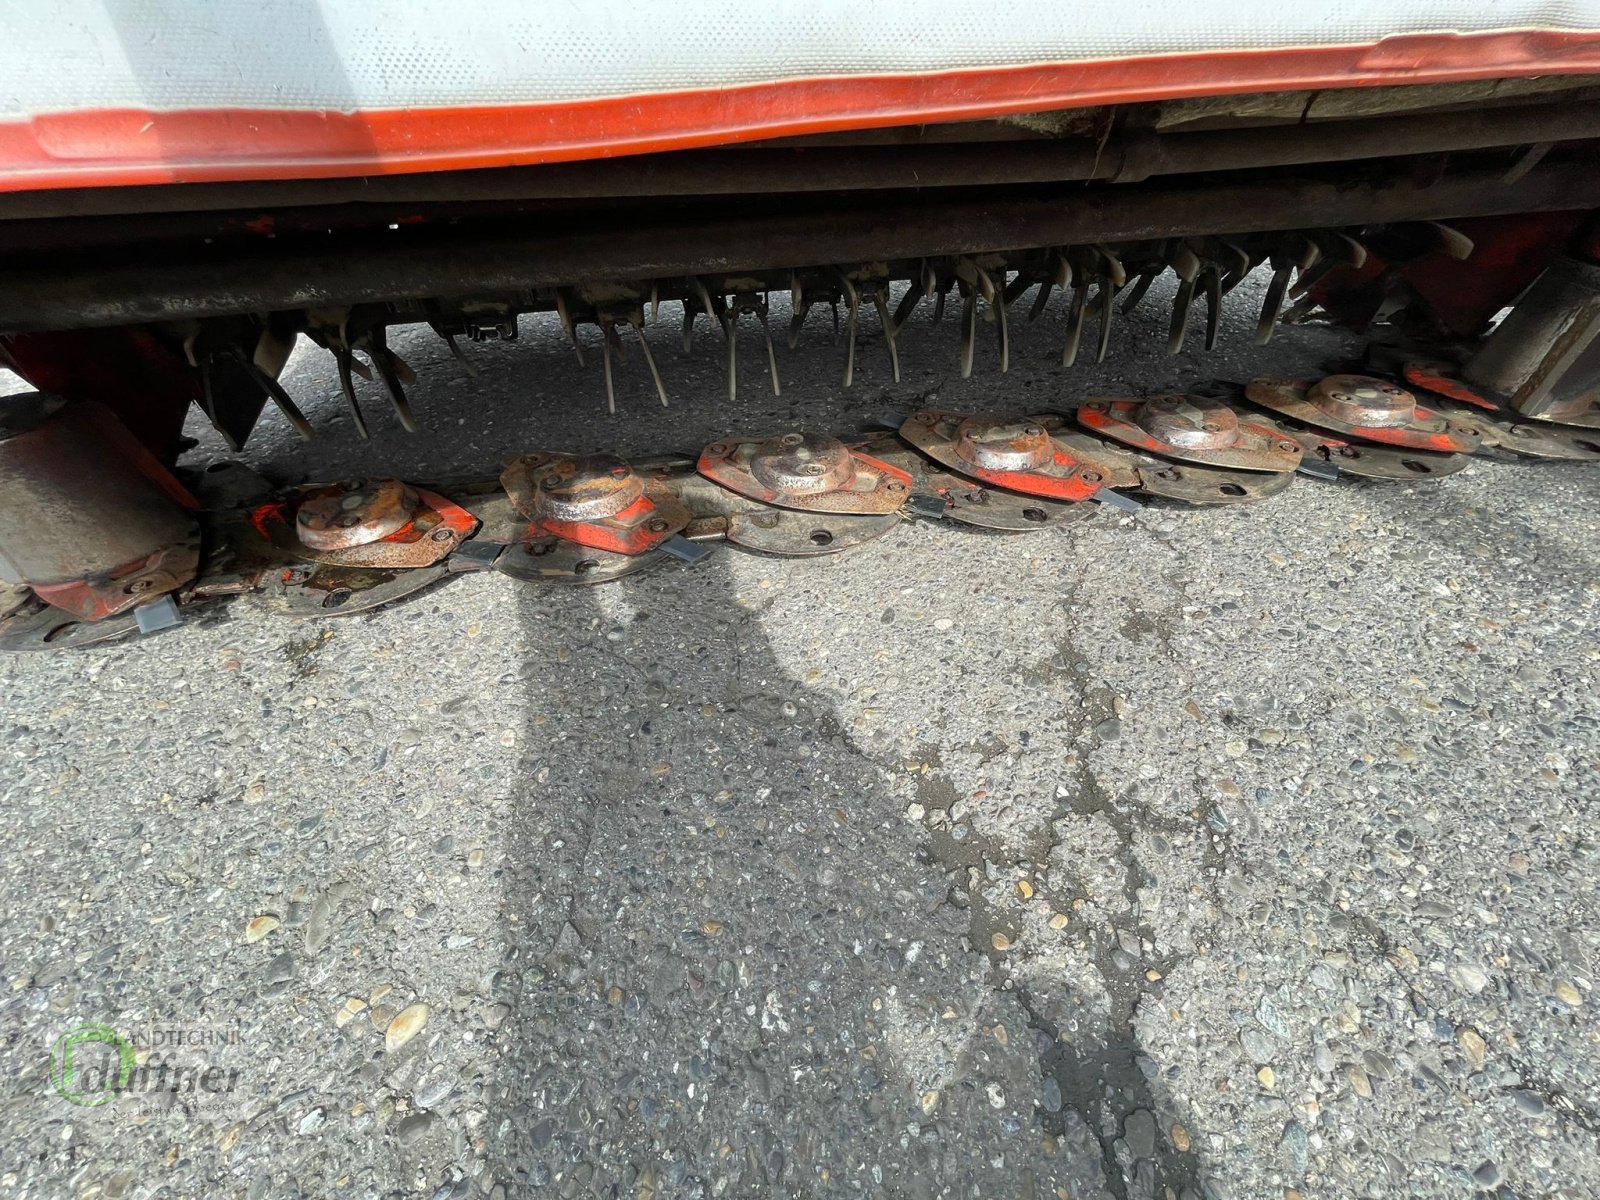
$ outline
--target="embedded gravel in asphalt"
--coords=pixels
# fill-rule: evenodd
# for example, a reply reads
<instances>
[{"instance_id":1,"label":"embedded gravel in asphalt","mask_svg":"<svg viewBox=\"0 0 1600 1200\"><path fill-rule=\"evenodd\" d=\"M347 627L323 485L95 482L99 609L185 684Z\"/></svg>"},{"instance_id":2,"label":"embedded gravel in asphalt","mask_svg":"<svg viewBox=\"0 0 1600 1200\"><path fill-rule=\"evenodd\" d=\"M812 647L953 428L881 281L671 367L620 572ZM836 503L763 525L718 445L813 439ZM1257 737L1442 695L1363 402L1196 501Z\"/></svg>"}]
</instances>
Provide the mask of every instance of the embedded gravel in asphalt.
<instances>
[{"instance_id":1,"label":"embedded gravel in asphalt","mask_svg":"<svg viewBox=\"0 0 1600 1200\"><path fill-rule=\"evenodd\" d=\"M273 616L242 600L156 638L2 662L0 1195L37 1197L888 1196L1118 1197L1589 1196L1600 1194L1600 902L1594 882L1600 702L1600 473L1585 465L1483 462L1433 483L1298 485L1257 507L1147 510L1009 538L917 521L850 555L791 561L732 552L591 589L544 592L499 576L460 577L384 612L313 624ZM719 435L850 424L923 404L1011 411L1265 371L1311 374L1352 345L1329 329L1297 327L1255 348L1250 294L1231 295L1222 349L1167 358L1159 297L1126 320L1105 365L1059 368L1060 302L1036 326L1015 321L1011 373L999 375L988 325L972 380L956 377L954 324L921 317L901 335L905 382L892 383L873 316L864 316L853 390L837 387L842 355L817 312L771 397L757 326L741 332L739 400L727 404L720 346L701 321L697 358L678 361L675 313L651 330L674 403L661 409L636 351L618 364L618 415L607 417L595 340L583 371L550 322L525 320L522 342L471 347L473 380L424 332L397 336L427 436L407 437L367 389L373 444L352 441L329 363L303 348L286 379L326 437L302 447L270 411L245 459L277 479L393 471L421 477L495 471L502 455L533 449L692 450ZM91 1024L135 1047L134 1093L95 1107L59 1095L62 1036ZM117 1044L77 1040L81 1081Z\"/></svg>"}]
</instances>

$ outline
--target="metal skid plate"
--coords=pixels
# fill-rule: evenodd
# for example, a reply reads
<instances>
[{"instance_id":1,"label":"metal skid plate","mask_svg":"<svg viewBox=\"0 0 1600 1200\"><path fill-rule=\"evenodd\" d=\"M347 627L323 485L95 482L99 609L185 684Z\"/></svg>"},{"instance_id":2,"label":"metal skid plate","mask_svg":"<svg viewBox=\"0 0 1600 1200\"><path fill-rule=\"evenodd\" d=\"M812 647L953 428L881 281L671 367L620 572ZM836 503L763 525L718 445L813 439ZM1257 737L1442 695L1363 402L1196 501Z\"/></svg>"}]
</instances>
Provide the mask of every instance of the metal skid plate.
<instances>
[{"instance_id":1,"label":"metal skid plate","mask_svg":"<svg viewBox=\"0 0 1600 1200\"><path fill-rule=\"evenodd\" d=\"M96 621L80 621L69 613L29 595L12 598L10 585L0 585L7 592L4 615L0 615L0 651L38 651L87 646L112 640L133 633L137 628L136 618L129 612Z\"/></svg>"},{"instance_id":2,"label":"metal skid plate","mask_svg":"<svg viewBox=\"0 0 1600 1200\"><path fill-rule=\"evenodd\" d=\"M1187 463L1164 463L1151 461L1141 469L1140 490L1150 495L1198 506L1214 506L1258 502L1287 490L1295 480L1292 472L1231 471Z\"/></svg>"},{"instance_id":3,"label":"metal skid plate","mask_svg":"<svg viewBox=\"0 0 1600 1200\"><path fill-rule=\"evenodd\" d=\"M388 570L312 563L283 568L263 576L260 590L251 594L251 599L273 612L294 617L343 617L369 611L416 593L450 574L443 563L425 567Z\"/></svg>"},{"instance_id":4,"label":"metal skid plate","mask_svg":"<svg viewBox=\"0 0 1600 1200\"><path fill-rule=\"evenodd\" d=\"M851 447L831 435L791 432L758 441L720 441L705 448L696 466L701 474L740 496L781 507L821 513L890 514L898 510L910 493L911 479L909 473Z\"/></svg>"},{"instance_id":5,"label":"metal skid plate","mask_svg":"<svg viewBox=\"0 0 1600 1200\"><path fill-rule=\"evenodd\" d=\"M525 582L583 586L605 582L651 570L668 561L668 555L658 550L629 555L588 547L560 538L535 532L532 536L510 544L495 562L494 570L511 578Z\"/></svg>"},{"instance_id":6,"label":"metal skid plate","mask_svg":"<svg viewBox=\"0 0 1600 1200\"><path fill-rule=\"evenodd\" d=\"M1095 514L1096 506L1073 502L1060 502L1032 496L1026 496L986 486L978 481L932 466L923 469L918 492L935 494L946 500L943 516L964 524L1005 532L1029 532L1090 520Z\"/></svg>"},{"instance_id":7,"label":"metal skid plate","mask_svg":"<svg viewBox=\"0 0 1600 1200\"><path fill-rule=\"evenodd\" d=\"M899 432L910 445L944 467L999 488L1060 501L1071 502L1087 500L1107 484L1103 474L1081 462L1037 417L1007 418L968 415L937 410L922 410L907 417Z\"/></svg>"},{"instance_id":8,"label":"metal skid plate","mask_svg":"<svg viewBox=\"0 0 1600 1200\"><path fill-rule=\"evenodd\" d=\"M1233 408L1216 399L1172 394L1152 397L1144 401L1111 397L1087 400L1077 411L1077 420L1093 432L1146 452L1181 461L1233 471L1292 472L1298 467L1304 448L1267 426L1242 420Z\"/></svg>"},{"instance_id":9,"label":"metal skid plate","mask_svg":"<svg viewBox=\"0 0 1600 1200\"><path fill-rule=\"evenodd\" d=\"M1515 422L1498 420L1491 423L1497 432L1500 447L1511 453L1524 457L1574 461L1600 461L1600 429L1522 421Z\"/></svg>"},{"instance_id":10,"label":"metal skid plate","mask_svg":"<svg viewBox=\"0 0 1600 1200\"><path fill-rule=\"evenodd\" d=\"M1471 453L1481 449L1484 441L1480 427L1450 420L1447 416L1415 404L1415 398L1404 388L1373 376L1330 376L1322 380L1305 381L1278 377L1262 377L1250 380L1245 393L1251 402L1294 421L1351 438L1408 449L1449 453Z\"/></svg>"},{"instance_id":11,"label":"metal skid plate","mask_svg":"<svg viewBox=\"0 0 1600 1200\"><path fill-rule=\"evenodd\" d=\"M1305 448L1307 457L1336 465L1340 473L1360 478L1378 480L1422 480L1447 476L1463 470L1471 461L1468 455L1439 453L1348 442L1285 420L1277 423Z\"/></svg>"},{"instance_id":12,"label":"metal skid plate","mask_svg":"<svg viewBox=\"0 0 1600 1200\"><path fill-rule=\"evenodd\" d=\"M896 512L884 515L816 513L769 509L728 513L723 534L727 541L745 549L787 557L810 557L841 552L881 538L896 528L901 519ZM691 535L696 531L693 523L690 528Z\"/></svg>"},{"instance_id":13,"label":"metal skid plate","mask_svg":"<svg viewBox=\"0 0 1600 1200\"><path fill-rule=\"evenodd\" d=\"M1441 406L1457 423L1477 425L1482 432L1485 446L1499 449L1518 457L1567 461L1600 461L1600 431L1527 419L1510 414L1500 418L1483 412Z\"/></svg>"}]
</instances>

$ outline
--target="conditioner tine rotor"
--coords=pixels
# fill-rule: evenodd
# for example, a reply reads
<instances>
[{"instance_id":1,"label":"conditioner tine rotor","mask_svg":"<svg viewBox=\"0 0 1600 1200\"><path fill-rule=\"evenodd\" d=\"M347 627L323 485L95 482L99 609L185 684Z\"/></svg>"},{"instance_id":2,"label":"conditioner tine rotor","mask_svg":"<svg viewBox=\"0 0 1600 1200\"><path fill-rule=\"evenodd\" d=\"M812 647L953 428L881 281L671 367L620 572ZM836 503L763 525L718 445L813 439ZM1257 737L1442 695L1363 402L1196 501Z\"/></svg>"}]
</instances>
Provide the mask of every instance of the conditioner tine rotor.
<instances>
[{"instance_id":1,"label":"conditioner tine rotor","mask_svg":"<svg viewBox=\"0 0 1600 1200\"><path fill-rule=\"evenodd\" d=\"M763 332L766 348L774 395L781 395L777 358L768 320L769 301L763 296L760 306L756 311L757 316Z\"/></svg>"},{"instance_id":2,"label":"conditioner tine rotor","mask_svg":"<svg viewBox=\"0 0 1600 1200\"><path fill-rule=\"evenodd\" d=\"M1103 363L1108 352L1115 310L1115 298L1118 286L1115 282L1114 274L1108 273L1101 276L1099 283L1099 293L1097 305L1100 322L1100 333L1096 357L1096 363Z\"/></svg>"},{"instance_id":3,"label":"conditioner tine rotor","mask_svg":"<svg viewBox=\"0 0 1600 1200\"><path fill-rule=\"evenodd\" d=\"M394 367L393 356L386 346L379 344L368 349L368 355L394 411L402 426L408 432L418 432L411 408L400 379Z\"/></svg>"},{"instance_id":4,"label":"conditioner tine rotor","mask_svg":"<svg viewBox=\"0 0 1600 1200\"><path fill-rule=\"evenodd\" d=\"M1220 325L1221 295L1221 285L1219 273L1214 266L1210 266L1203 273L1201 277L1207 308L1207 317L1204 347L1207 351L1213 350L1217 342Z\"/></svg>"},{"instance_id":5,"label":"conditioner tine rotor","mask_svg":"<svg viewBox=\"0 0 1600 1200\"><path fill-rule=\"evenodd\" d=\"M353 352L346 346L341 346L333 350L341 391L358 437L364 440L369 438L369 432L357 399L353 381L353 367L355 363Z\"/></svg>"},{"instance_id":6,"label":"conditioner tine rotor","mask_svg":"<svg viewBox=\"0 0 1600 1200\"><path fill-rule=\"evenodd\" d=\"M614 416L616 411L613 371L613 343L618 339L612 322L603 320L600 325L602 333L602 352L604 380L609 414Z\"/></svg>"},{"instance_id":7,"label":"conditioner tine rotor","mask_svg":"<svg viewBox=\"0 0 1600 1200\"><path fill-rule=\"evenodd\" d=\"M466 356L459 345L454 334L447 333L442 335L454 359L460 364L470 377L475 379L479 377L480 373L477 367Z\"/></svg>"},{"instance_id":8,"label":"conditioner tine rotor","mask_svg":"<svg viewBox=\"0 0 1600 1200\"><path fill-rule=\"evenodd\" d=\"M254 359L248 356L241 357L249 376L274 403L288 420L303 440L310 441L315 437L314 430L303 413L279 382L255 363Z\"/></svg>"},{"instance_id":9,"label":"conditioner tine rotor","mask_svg":"<svg viewBox=\"0 0 1600 1200\"><path fill-rule=\"evenodd\" d=\"M890 313L882 289L874 291L873 299L883 330L884 337L891 363L894 382L899 383L901 379L901 374L896 342L897 325ZM908 292L908 296L916 297L914 292Z\"/></svg>"},{"instance_id":10,"label":"conditioner tine rotor","mask_svg":"<svg viewBox=\"0 0 1600 1200\"><path fill-rule=\"evenodd\" d=\"M1089 283L1087 279L1079 279L1074 285L1068 312L1068 320L1062 354L1062 365L1067 367L1074 366L1078 352L1085 320Z\"/></svg>"},{"instance_id":11,"label":"conditioner tine rotor","mask_svg":"<svg viewBox=\"0 0 1600 1200\"><path fill-rule=\"evenodd\" d=\"M640 347L663 407L669 407L667 391L640 321L636 320L630 322L630 327L634 330Z\"/></svg>"},{"instance_id":12,"label":"conditioner tine rotor","mask_svg":"<svg viewBox=\"0 0 1600 1200\"><path fill-rule=\"evenodd\" d=\"M962 282L960 286L963 299L961 319L960 352L960 372L962 378L970 378L973 368L976 333L976 310L977 288Z\"/></svg>"}]
</instances>

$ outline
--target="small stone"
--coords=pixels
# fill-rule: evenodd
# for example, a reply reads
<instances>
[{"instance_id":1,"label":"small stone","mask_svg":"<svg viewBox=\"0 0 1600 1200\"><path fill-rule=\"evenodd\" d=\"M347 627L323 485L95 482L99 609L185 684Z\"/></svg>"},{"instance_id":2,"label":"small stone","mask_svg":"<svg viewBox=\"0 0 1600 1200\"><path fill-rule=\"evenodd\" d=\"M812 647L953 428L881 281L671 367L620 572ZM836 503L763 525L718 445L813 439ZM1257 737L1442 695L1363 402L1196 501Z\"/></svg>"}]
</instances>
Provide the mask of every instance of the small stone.
<instances>
[{"instance_id":1,"label":"small stone","mask_svg":"<svg viewBox=\"0 0 1600 1200\"><path fill-rule=\"evenodd\" d=\"M1170 1131L1170 1137L1173 1147L1180 1153L1187 1153L1191 1145L1190 1135L1182 1124L1174 1124Z\"/></svg>"},{"instance_id":2,"label":"small stone","mask_svg":"<svg viewBox=\"0 0 1600 1200\"><path fill-rule=\"evenodd\" d=\"M1391 1078L1395 1072L1395 1062L1390 1056L1379 1051L1365 1051L1362 1057L1362 1065L1370 1077L1381 1081Z\"/></svg>"},{"instance_id":3,"label":"small stone","mask_svg":"<svg viewBox=\"0 0 1600 1200\"><path fill-rule=\"evenodd\" d=\"M937 618L933 623L935 629L941 631L947 631L953 627L953 618Z\"/></svg>"},{"instance_id":4,"label":"small stone","mask_svg":"<svg viewBox=\"0 0 1600 1200\"><path fill-rule=\"evenodd\" d=\"M1256 1076L1260 1084L1264 1089L1269 1091L1274 1090L1276 1081L1275 1074L1271 1066L1263 1066L1257 1071Z\"/></svg>"},{"instance_id":5,"label":"small stone","mask_svg":"<svg viewBox=\"0 0 1600 1200\"><path fill-rule=\"evenodd\" d=\"M347 997L335 1017L336 1026L342 1028L351 1020L367 1007L365 1001L355 997Z\"/></svg>"},{"instance_id":6,"label":"small stone","mask_svg":"<svg viewBox=\"0 0 1600 1200\"><path fill-rule=\"evenodd\" d=\"M1052 930L1057 931L1064 929L1068 925L1069 920L1066 914L1059 912L1053 912L1047 922L1048 927Z\"/></svg>"},{"instance_id":7,"label":"small stone","mask_svg":"<svg viewBox=\"0 0 1600 1200\"><path fill-rule=\"evenodd\" d=\"M1114 717L1099 722L1094 728L1094 735L1102 741L1114 741L1120 736L1122 725L1121 720Z\"/></svg>"},{"instance_id":8,"label":"small stone","mask_svg":"<svg viewBox=\"0 0 1600 1200\"><path fill-rule=\"evenodd\" d=\"M430 1007L424 1003L414 1003L401 1011L388 1025L385 1031L385 1050L389 1053L395 1052L411 1041L425 1026L430 1014Z\"/></svg>"},{"instance_id":9,"label":"small stone","mask_svg":"<svg viewBox=\"0 0 1600 1200\"><path fill-rule=\"evenodd\" d=\"M413 1094L413 1103L416 1108L427 1110L436 1108L443 1100L447 1098L454 1088L455 1080L449 1072L441 1071L419 1084Z\"/></svg>"},{"instance_id":10,"label":"small stone","mask_svg":"<svg viewBox=\"0 0 1600 1200\"><path fill-rule=\"evenodd\" d=\"M911 802L905 810L905 818L914 822L919 822L924 819L926 812L925 808L922 804L915 802Z\"/></svg>"},{"instance_id":11,"label":"small stone","mask_svg":"<svg viewBox=\"0 0 1600 1200\"><path fill-rule=\"evenodd\" d=\"M920 1098L920 1107L925 1115L932 1115L938 1107L941 1094L936 1090L931 1090L923 1093Z\"/></svg>"},{"instance_id":12,"label":"small stone","mask_svg":"<svg viewBox=\"0 0 1600 1200\"><path fill-rule=\"evenodd\" d=\"M244 938L247 944L258 942L280 927L281 923L278 917L268 914L263 914L250 919L245 928Z\"/></svg>"},{"instance_id":13,"label":"small stone","mask_svg":"<svg viewBox=\"0 0 1600 1200\"><path fill-rule=\"evenodd\" d=\"M1236 758L1242 757L1247 752L1247 746L1244 741L1235 739L1227 741L1224 745L1224 751L1229 757Z\"/></svg>"},{"instance_id":14,"label":"small stone","mask_svg":"<svg viewBox=\"0 0 1600 1200\"><path fill-rule=\"evenodd\" d=\"M469 868L478 868L482 866L484 861L484 853L482 849L474 849L469 854L467 858L467 864Z\"/></svg>"},{"instance_id":15,"label":"small stone","mask_svg":"<svg viewBox=\"0 0 1600 1200\"><path fill-rule=\"evenodd\" d=\"M1276 1057L1277 1045L1273 1038L1260 1029L1252 1027L1242 1031L1239 1036L1240 1044L1253 1064L1266 1064Z\"/></svg>"},{"instance_id":16,"label":"small stone","mask_svg":"<svg viewBox=\"0 0 1600 1200\"><path fill-rule=\"evenodd\" d=\"M1298 1174L1305 1174L1309 1159L1309 1136L1305 1128L1299 1121L1291 1120L1283 1128L1278 1145L1279 1156Z\"/></svg>"},{"instance_id":17,"label":"small stone","mask_svg":"<svg viewBox=\"0 0 1600 1200\"><path fill-rule=\"evenodd\" d=\"M1513 1100L1518 1110L1526 1116L1541 1116L1546 1110L1546 1106L1542 1098L1537 1093L1525 1089L1512 1092Z\"/></svg>"},{"instance_id":18,"label":"small stone","mask_svg":"<svg viewBox=\"0 0 1600 1200\"><path fill-rule=\"evenodd\" d=\"M1154 1157L1157 1128L1154 1117L1148 1110L1138 1109L1130 1113L1124 1121L1123 1130L1123 1138L1135 1158L1150 1158Z\"/></svg>"},{"instance_id":19,"label":"small stone","mask_svg":"<svg viewBox=\"0 0 1600 1200\"><path fill-rule=\"evenodd\" d=\"M1572 1007L1580 1007L1583 1003L1583 997L1575 985L1565 980L1555 982L1553 989L1554 995L1564 1003Z\"/></svg>"},{"instance_id":20,"label":"small stone","mask_svg":"<svg viewBox=\"0 0 1600 1200\"><path fill-rule=\"evenodd\" d=\"M297 1128L299 1135L305 1136L317 1133L326 1125L326 1111L320 1106L309 1111L300 1121Z\"/></svg>"},{"instance_id":21,"label":"small stone","mask_svg":"<svg viewBox=\"0 0 1600 1200\"><path fill-rule=\"evenodd\" d=\"M295 963L291 954L284 952L274 958L267 968L266 981L269 985L285 983L294 977L295 970Z\"/></svg>"},{"instance_id":22,"label":"small stone","mask_svg":"<svg viewBox=\"0 0 1600 1200\"><path fill-rule=\"evenodd\" d=\"M1461 989L1472 995L1480 993L1488 985L1488 976L1482 969L1473 964L1459 963L1452 966L1448 972L1450 979Z\"/></svg>"},{"instance_id":23,"label":"small stone","mask_svg":"<svg viewBox=\"0 0 1600 1200\"><path fill-rule=\"evenodd\" d=\"M1492 1189L1498 1187L1502 1180L1502 1174L1497 1164L1491 1160L1486 1160L1473 1171L1473 1179L1478 1186L1483 1189Z\"/></svg>"},{"instance_id":24,"label":"small stone","mask_svg":"<svg viewBox=\"0 0 1600 1200\"><path fill-rule=\"evenodd\" d=\"M1053 1076L1048 1076L1044 1079L1041 1089L1041 1106L1046 1112L1055 1113L1060 1111L1063 1099L1059 1083Z\"/></svg>"},{"instance_id":25,"label":"small stone","mask_svg":"<svg viewBox=\"0 0 1600 1200\"><path fill-rule=\"evenodd\" d=\"M1373 1091L1369 1077L1364 1069L1358 1066L1349 1066L1346 1071L1346 1077L1353 1091L1360 1097L1369 1099L1373 1097Z\"/></svg>"},{"instance_id":26,"label":"small stone","mask_svg":"<svg viewBox=\"0 0 1600 1200\"><path fill-rule=\"evenodd\" d=\"M1012 945L1011 941L1007 935L1002 932L996 931L991 938L991 943L996 951L1003 952L1009 951Z\"/></svg>"},{"instance_id":27,"label":"small stone","mask_svg":"<svg viewBox=\"0 0 1600 1200\"><path fill-rule=\"evenodd\" d=\"M1015 886L1015 891L1019 899L1025 902L1031 899L1034 894L1034 889L1030 882L1025 880L1018 880Z\"/></svg>"},{"instance_id":28,"label":"small stone","mask_svg":"<svg viewBox=\"0 0 1600 1200\"><path fill-rule=\"evenodd\" d=\"M1462 1028L1457 1035L1457 1041L1475 1068L1481 1068L1485 1062L1486 1046L1484 1039L1474 1030L1470 1028Z\"/></svg>"},{"instance_id":29,"label":"small stone","mask_svg":"<svg viewBox=\"0 0 1600 1200\"><path fill-rule=\"evenodd\" d=\"M723 929L723 923L717 920L709 919L702 922L700 929L702 933L708 936L719 936Z\"/></svg>"},{"instance_id":30,"label":"small stone","mask_svg":"<svg viewBox=\"0 0 1600 1200\"><path fill-rule=\"evenodd\" d=\"M419 1140L437 1120L437 1116L430 1112L414 1113L400 1121L395 1130L395 1138L403 1146L407 1146Z\"/></svg>"}]
</instances>

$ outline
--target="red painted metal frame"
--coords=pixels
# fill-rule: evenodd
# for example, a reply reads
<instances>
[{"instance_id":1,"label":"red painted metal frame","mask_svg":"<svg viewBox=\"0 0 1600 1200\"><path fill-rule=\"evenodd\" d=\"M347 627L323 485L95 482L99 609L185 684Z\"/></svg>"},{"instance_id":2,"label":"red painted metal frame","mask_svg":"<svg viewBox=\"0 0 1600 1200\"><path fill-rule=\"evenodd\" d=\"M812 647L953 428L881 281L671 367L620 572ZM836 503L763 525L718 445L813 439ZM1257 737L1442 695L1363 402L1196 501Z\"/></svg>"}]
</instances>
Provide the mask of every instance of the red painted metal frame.
<instances>
[{"instance_id":1,"label":"red painted metal frame","mask_svg":"<svg viewBox=\"0 0 1600 1200\"><path fill-rule=\"evenodd\" d=\"M0 191L207 181L328 177L506 166L617 156L837 131L988 118L1026 112L1266 91L1342 88L1600 72L1600 31L1515 30L1463 35L1446 32L1396 36L1373 43L1194 52L925 73L821 77L565 102L474 106L413 107L357 111L246 108L152 111L136 108L72 111L0 123Z\"/></svg>"},{"instance_id":2,"label":"red painted metal frame","mask_svg":"<svg viewBox=\"0 0 1600 1200\"><path fill-rule=\"evenodd\" d=\"M144 329L133 327L0 335L0 365L12 369L39 390L77 400L91 400L106 406L146 449L165 463L174 457L189 405L201 397L199 374L181 355Z\"/></svg>"}]
</instances>

